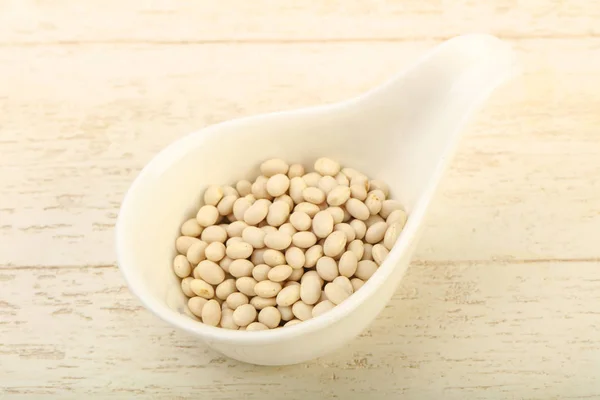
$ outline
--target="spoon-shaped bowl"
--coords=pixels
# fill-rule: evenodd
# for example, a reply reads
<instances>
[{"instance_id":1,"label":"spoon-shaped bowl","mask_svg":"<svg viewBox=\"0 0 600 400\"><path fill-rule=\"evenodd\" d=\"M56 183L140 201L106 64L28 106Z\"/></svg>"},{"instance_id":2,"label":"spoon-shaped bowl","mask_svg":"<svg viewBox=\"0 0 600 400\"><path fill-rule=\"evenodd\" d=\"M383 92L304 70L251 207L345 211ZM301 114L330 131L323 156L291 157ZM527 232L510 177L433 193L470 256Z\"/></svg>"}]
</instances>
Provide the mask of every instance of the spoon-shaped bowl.
<instances>
[{"instance_id":1,"label":"spoon-shaped bowl","mask_svg":"<svg viewBox=\"0 0 600 400\"><path fill-rule=\"evenodd\" d=\"M118 263L132 292L140 298L144 305L162 319L203 339L209 346L226 355L245 362L267 365L293 364L321 356L341 346L364 330L389 301L406 270L417 241L430 200L453 153L460 131L474 107L482 103L493 89L516 72L515 56L508 45L489 35L468 35L452 39L436 47L405 71L387 83L359 97L337 104L256 116L214 125L180 139L159 153L142 171L133 183L122 204L116 228ZM235 331L207 326L191 318L178 279L172 271L174 244L182 221L195 215L204 188L210 184L225 184L257 176L259 163L275 156L291 162L311 165L320 156L329 157L390 184L392 196L405 204L409 219L398 241L381 267L364 286L344 302L325 314L297 325L270 331Z\"/></svg>"}]
</instances>

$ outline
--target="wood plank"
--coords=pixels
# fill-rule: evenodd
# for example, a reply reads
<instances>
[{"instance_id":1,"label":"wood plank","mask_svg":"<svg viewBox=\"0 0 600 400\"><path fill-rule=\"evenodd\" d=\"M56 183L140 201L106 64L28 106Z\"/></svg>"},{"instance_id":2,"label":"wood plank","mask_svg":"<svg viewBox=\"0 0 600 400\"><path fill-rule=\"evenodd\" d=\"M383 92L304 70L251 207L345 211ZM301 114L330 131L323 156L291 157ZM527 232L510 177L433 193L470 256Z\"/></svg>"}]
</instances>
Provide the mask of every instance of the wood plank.
<instances>
[{"instance_id":1,"label":"wood plank","mask_svg":"<svg viewBox=\"0 0 600 400\"><path fill-rule=\"evenodd\" d=\"M413 40L417 39L446 38L468 32L488 32L508 38L575 37L597 36L600 32L600 3L586 0L499 0L492 2L476 2L468 0L437 0L433 1L407 0L386 1L374 0L329 1L311 0L300 3L293 0L261 0L189 1L103 0L76 2L67 0L41 1L22 1L0 0L0 37L3 44L27 43L134 42L172 43L177 42L268 41Z\"/></svg>"},{"instance_id":2,"label":"wood plank","mask_svg":"<svg viewBox=\"0 0 600 400\"><path fill-rule=\"evenodd\" d=\"M600 362L600 341L597 334L600 318L597 305L600 300L600 263L537 263L529 265L503 263L440 265L416 262L410 269L397 294L372 327L343 350L307 364L276 368L257 367L232 361L209 350L197 339L171 328L146 311L127 291L117 268L64 268L0 269L0 352L1 358L0 397L55 395L61 398L80 398L84 394L99 398L115 395L121 398L174 398L191 396L215 399L304 398L308 395L362 398L370 392L382 397L465 399L548 398L574 399L600 397L596 368Z\"/></svg>"},{"instance_id":3,"label":"wood plank","mask_svg":"<svg viewBox=\"0 0 600 400\"><path fill-rule=\"evenodd\" d=\"M393 44L261 45L160 46L143 45L6 48L0 50L0 76L10 77L0 88L0 187L0 260L9 266L60 266L105 265L114 263L113 229L121 199L136 174L152 156L171 141L208 124L245 115L335 101L355 95L387 79L435 42L397 43ZM600 223L600 143L598 139L600 96L600 41L536 40L518 42L517 49L524 62L524 76L498 92L468 127L458 153L433 206L426 233L417 254L417 260L552 259L594 259L600 257L596 239Z\"/></svg>"}]
</instances>

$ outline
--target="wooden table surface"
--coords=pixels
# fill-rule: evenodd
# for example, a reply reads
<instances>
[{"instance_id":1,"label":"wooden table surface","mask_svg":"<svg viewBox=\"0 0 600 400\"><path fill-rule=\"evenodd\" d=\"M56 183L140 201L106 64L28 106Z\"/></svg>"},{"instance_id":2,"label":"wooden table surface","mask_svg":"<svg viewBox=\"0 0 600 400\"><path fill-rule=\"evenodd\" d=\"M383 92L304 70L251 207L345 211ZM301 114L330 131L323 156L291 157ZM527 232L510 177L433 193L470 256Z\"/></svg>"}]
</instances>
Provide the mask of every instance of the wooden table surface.
<instances>
[{"instance_id":1,"label":"wooden table surface","mask_svg":"<svg viewBox=\"0 0 600 400\"><path fill-rule=\"evenodd\" d=\"M179 2L163 0L0 1L0 398L114 398L292 399L301 398L380 399L600 399L600 2L587 0L454 0L341 1L245 0ZM336 101L355 95L387 79L432 46L454 35L476 31L493 33L513 44L523 63L523 75L496 92L469 125L428 220L427 229L409 271L393 300L370 328L341 351L306 364L274 368L245 365L208 350L203 343L155 318L130 294L115 264L114 225L124 192L145 163L169 142L207 125L240 116Z\"/></svg>"}]
</instances>

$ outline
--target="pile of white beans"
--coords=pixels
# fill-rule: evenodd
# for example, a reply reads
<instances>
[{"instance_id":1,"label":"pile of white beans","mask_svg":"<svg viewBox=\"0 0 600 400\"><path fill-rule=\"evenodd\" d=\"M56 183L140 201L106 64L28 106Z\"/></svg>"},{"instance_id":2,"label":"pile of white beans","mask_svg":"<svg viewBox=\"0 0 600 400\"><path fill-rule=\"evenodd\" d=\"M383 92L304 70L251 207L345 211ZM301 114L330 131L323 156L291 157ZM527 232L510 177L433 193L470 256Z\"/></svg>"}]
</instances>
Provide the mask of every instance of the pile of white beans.
<instances>
[{"instance_id":1,"label":"pile of white beans","mask_svg":"<svg viewBox=\"0 0 600 400\"><path fill-rule=\"evenodd\" d=\"M195 217L184 222L176 242L177 255L174 260L174 272L181 279L181 287L188 300L188 310L205 324L235 330L263 330L292 325L319 316L341 303L358 290L376 271L394 245L407 220L407 215L398 201L388 199L390 189L383 181L369 180L367 176L351 168L341 168L340 164L328 158L319 158L314 165L314 172L307 172L301 164L289 165L282 159L272 159L260 164L261 175L253 182L242 180L231 186L209 186L204 193L203 204Z\"/></svg>"}]
</instances>

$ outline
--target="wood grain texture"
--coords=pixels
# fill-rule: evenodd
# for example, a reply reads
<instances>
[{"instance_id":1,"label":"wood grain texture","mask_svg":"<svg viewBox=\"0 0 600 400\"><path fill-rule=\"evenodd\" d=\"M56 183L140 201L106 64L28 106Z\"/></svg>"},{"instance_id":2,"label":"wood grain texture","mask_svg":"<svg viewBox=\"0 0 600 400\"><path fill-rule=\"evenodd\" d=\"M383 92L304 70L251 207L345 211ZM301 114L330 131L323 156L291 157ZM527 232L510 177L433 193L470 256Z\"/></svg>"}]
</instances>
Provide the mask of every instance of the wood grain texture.
<instances>
[{"instance_id":1,"label":"wood grain texture","mask_svg":"<svg viewBox=\"0 0 600 400\"><path fill-rule=\"evenodd\" d=\"M198 1L0 1L0 326L0 398L166 398L314 398L497 399L600 399L599 287L600 283L600 43L600 3L582 0L416 1ZM470 124L435 202L414 262L396 296L370 329L340 352L303 365L278 368L255 367L220 357L195 339L166 325L146 311L127 289L115 265L113 229L121 199L132 180L147 161L168 143L204 126L239 116L343 100L381 83L442 39L469 31L492 32L511 41L523 62L523 75L497 92Z\"/></svg>"},{"instance_id":2,"label":"wood grain texture","mask_svg":"<svg viewBox=\"0 0 600 400\"><path fill-rule=\"evenodd\" d=\"M252 399L279 398L302 399L307 397L353 399L374 395L379 398L436 399L504 399L508 398L545 399L580 399L600 397L597 373L600 356L600 340L597 333L600 322L600 314L593 306L600 301L600 263L541 263L526 266L506 263L437 265L415 262L394 298L371 328L343 350L315 361L295 366L273 368L252 366L227 359L209 350L196 339L169 327L148 312L129 294L116 268L38 268L26 270L3 270L0 275L0 326L2 370L0 381L7 399L18 394L32 397L50 394L72 399L84 394L97 398L115 395L120 398L169 398Z\"/></svg>"}]
</instances>

